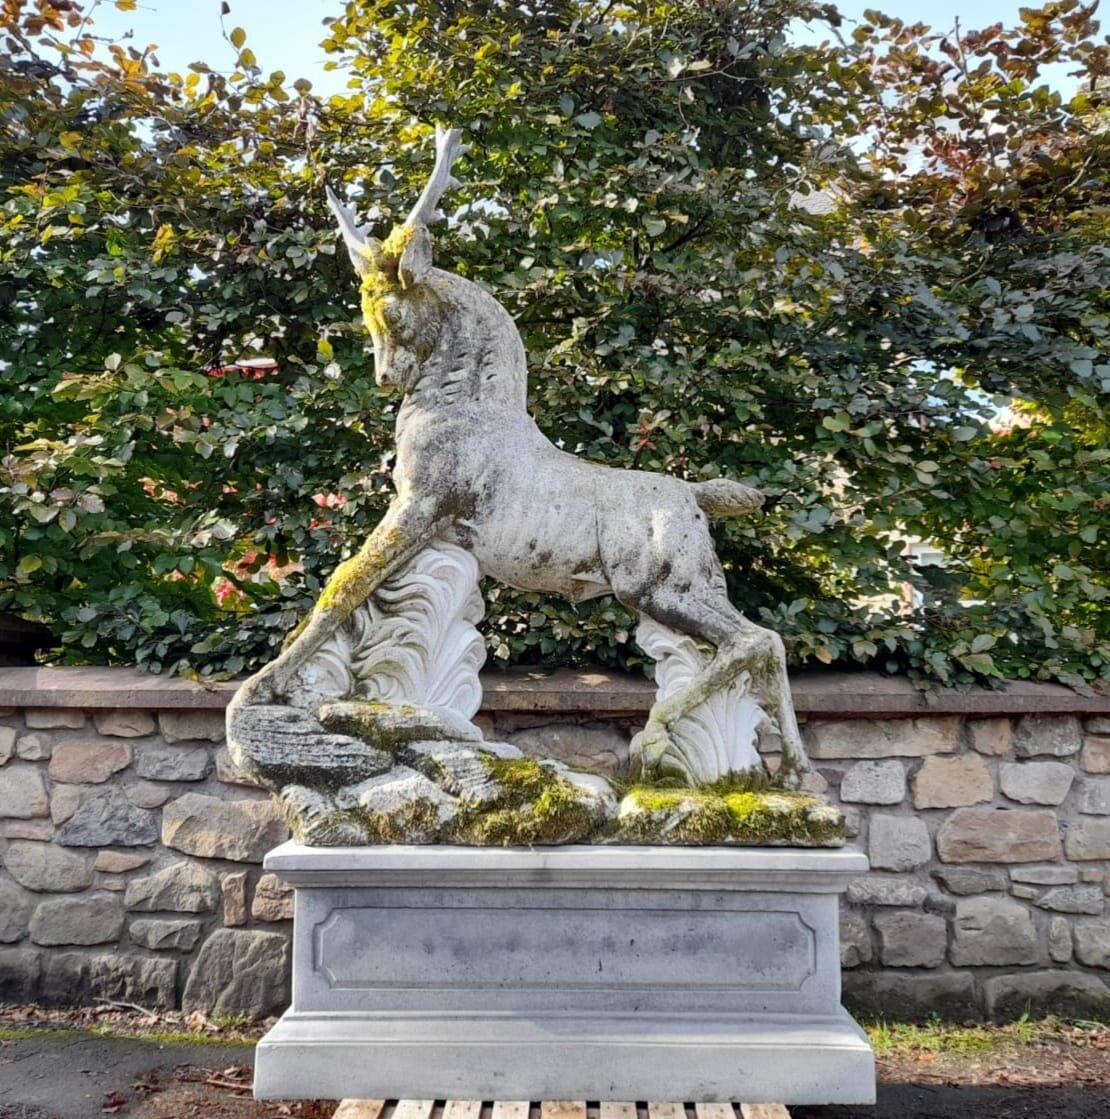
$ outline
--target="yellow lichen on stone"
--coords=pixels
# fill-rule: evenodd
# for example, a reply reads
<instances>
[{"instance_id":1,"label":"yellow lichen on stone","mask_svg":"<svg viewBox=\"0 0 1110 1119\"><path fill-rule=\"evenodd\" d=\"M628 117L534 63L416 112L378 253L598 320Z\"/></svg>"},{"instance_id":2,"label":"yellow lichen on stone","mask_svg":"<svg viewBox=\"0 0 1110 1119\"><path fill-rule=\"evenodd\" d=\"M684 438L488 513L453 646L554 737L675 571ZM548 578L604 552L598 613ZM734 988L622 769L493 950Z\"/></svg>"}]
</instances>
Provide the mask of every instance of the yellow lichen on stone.
<instances>
[{"instance_id":1,"label":"yellow lichen on stone","mask_svg":"<svg viewBox=\"0 0 1110 1119\"><path fill-rule=\"evenodd\" d=\"M316 609L323 611L335 611L346 617L364 601L377 586L376 573L381 571L398 540L396 532L389 532L379 535L375 533L356 555L345 561L336 568L316 603Z\"/></svg>"}]
</instances>

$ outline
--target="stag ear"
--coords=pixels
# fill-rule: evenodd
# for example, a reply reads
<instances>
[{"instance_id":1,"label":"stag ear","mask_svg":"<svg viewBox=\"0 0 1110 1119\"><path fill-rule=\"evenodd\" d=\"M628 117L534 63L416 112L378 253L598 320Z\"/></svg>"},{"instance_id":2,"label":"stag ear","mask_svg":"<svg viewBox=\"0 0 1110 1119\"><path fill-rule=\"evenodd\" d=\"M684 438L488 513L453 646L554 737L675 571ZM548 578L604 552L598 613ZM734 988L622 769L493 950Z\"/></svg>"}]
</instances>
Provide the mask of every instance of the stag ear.
<instances>
[{"instance_id":1,"label":"stag ear","mask_svg":"<svg viewBox=\"0 0 1110 1119\"><path fill-rule=\"evenodd\" d=\"M379 241L366 235L366 227L359 225L353 208L344 206L328 184L326 191L328 202L335 216L352 263L360 277L364 277L372 273L381 271L384 266L384 255Z\"/></svg>"},{"instance_id":2,"label":"stag ear","mask_svg":"<svg viewBox=\"0 0 1110 1119\"><path fill-rule=\"evenodd\" d=\"M419 223L409 226L412 232L407 239L398 264L398 277L403 289L408 290L425 281L432 267L433 259L431 235L424 224Z\"/></svg>"}]
</instances>

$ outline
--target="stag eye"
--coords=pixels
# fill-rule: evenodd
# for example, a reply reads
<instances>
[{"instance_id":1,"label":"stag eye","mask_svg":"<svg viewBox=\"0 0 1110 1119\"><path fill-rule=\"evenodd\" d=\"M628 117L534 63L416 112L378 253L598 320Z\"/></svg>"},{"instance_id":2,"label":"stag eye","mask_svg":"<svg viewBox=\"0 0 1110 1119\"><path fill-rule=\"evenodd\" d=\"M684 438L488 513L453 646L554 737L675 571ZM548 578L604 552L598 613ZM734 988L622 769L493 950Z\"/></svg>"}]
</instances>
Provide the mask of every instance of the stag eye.
<instances>
[{"instance_id":1,"label":"stag eye","mask_svg":"<svg viewBox=\"0 0 1110 1119\"><path fill-rule=\"evenodd\" d=\"M385 304L382 313L388 327L395 329L401 328L404 324L405 319L403 308L395 301L391 300Z\"/></svg>"}]
</instances>

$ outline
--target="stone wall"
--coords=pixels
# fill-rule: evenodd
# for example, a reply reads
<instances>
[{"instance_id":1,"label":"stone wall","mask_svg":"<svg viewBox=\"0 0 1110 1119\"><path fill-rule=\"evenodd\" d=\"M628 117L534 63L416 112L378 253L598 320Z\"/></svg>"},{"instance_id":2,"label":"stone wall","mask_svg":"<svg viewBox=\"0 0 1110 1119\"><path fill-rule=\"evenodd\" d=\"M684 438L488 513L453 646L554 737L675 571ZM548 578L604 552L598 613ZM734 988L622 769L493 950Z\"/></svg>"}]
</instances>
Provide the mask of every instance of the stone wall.
<instances>
[{"instance_id":1,"label":"stone wall","mask_svg":"<svg viewBox=\"0 0 1110 1119\"><path fill-rule=\"evenodd\" d=\"M820 673L794 679L795 698L816 770L809 783L845 807L854 841L870 855L872 872L851 885L841 916L846 1001L857 1010L894 1016L1006 1017L1033 1010L1110 1014L1110 701L1043 684L923 697L904 682L863 675ZM0 669L0 924L0 1001L88 1003L101 999L222 1014L266 1015L286 1001L291 898L259 865L263 854L287 835L270 798L236 770L223 745L223 708L233 689L162 680L121 669ZM489 736L599 772L621 773L627 765L628 741L651 700L647 682L603 673L492 674L480 720Z\"/></svg>"}]
</instances>

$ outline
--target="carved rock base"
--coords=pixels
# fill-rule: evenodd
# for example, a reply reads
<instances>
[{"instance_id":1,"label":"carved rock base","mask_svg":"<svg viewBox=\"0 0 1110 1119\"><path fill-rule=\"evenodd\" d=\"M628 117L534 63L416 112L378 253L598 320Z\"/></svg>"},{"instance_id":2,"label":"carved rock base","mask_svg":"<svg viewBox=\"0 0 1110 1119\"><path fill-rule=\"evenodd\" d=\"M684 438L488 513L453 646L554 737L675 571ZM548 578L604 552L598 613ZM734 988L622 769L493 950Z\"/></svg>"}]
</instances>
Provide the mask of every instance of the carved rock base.
<instances>
[{"instance_id":1,"label":"carved rock base","mask_svg":"<svg viewBox=\"0 0 1110 1119\"><path fill-rule=\"evenodd\" d=\"M440 847L305 848L289 843L269 853L265 866L295 888L293 1005L257 1047L255 1091L259 1097L343 1098L776 1100L789 1104L869 1104L875 1100L873 1056L866 1038L840 1005L838 894L867 869L867 858L855 850L819 851L652 847L571 847L506 850Z\"/></svg>"}]
</instances>

